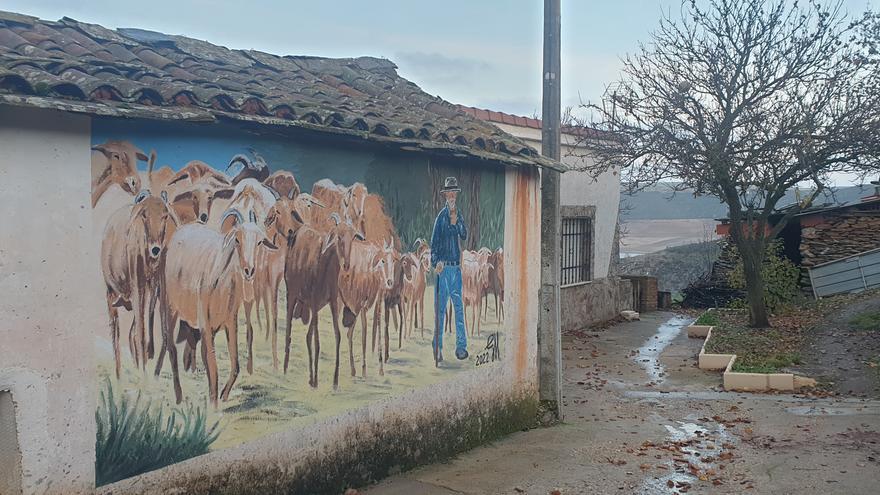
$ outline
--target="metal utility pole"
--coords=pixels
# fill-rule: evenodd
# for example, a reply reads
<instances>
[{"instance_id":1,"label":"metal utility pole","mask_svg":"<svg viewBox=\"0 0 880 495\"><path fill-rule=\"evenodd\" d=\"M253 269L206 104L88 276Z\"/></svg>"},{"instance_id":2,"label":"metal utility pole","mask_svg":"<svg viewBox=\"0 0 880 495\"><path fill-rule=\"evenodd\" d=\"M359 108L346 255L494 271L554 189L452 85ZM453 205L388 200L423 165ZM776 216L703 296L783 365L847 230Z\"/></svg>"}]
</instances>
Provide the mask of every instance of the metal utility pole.
<instances>
[{"instance_id":1,"label":"metal utility pole","mask_svg":"<svg viewBox=\"0 0 880 495\"><path fill-rule=\"evenodd\" d=\"M541 401L550 409L554 411L558 419L562 419L562 375L559 280L561 255L560 240L560 173L545 167L541 172L542 201L541 208L541 234L542 238L541 267L540 317L538 338L539 364L539 393ZM561 29L560 0L544 0L543 84L542 125L542 155L560 161L561 90L560 85L561 45L560 35Z\"/></svg>"}]
</instances>

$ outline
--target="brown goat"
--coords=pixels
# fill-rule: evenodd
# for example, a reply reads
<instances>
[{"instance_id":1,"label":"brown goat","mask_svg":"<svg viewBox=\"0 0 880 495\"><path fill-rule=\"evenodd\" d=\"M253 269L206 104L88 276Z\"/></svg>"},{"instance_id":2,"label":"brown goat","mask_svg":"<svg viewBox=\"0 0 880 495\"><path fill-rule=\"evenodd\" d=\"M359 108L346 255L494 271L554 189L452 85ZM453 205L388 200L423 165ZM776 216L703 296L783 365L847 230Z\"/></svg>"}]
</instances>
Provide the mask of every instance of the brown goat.
<instances>
[{"instance_id":1,"label":"brown goat","mask_svg":"<svg viewBox=\"0 0 880 495\"><path fill-rule=\"evenodd\" d=\"M494 294L496 316L499 323L503 321L504 315L504 258L502 248L499 248L489 255L489 267L488 274L489 282L485 292L485 297L486 313L488 313L488 294Z\"/></svg>"},{"instance_id":2,"label":"brown goat","mask_svg":"<svg viewBox=\"0 0 880 495\"><path fill-rule=\"evenodd\" d=\"M267 179L263 181L263 184L276 192L281 197L295 198L297 196L301 193L301 189L294 176L291 172L284 170L280 170L271 174Z\"/></svg>"},{"instance_id":3,"label":"brown goat","mask_svg":"<svg viewBox=\"0 0 880 495\"><path fill-rule=\"evenodd\" d=\"M340 270L339 290L340 298L343 304L343 324L348 330L348 337L351 375L356 377L353 348L353 332L357 317L361 316L362 332L362 374L366 377L367 321L367 311L374 307L373 326L374 335L382 321L379 309L382 293L393 286L393 249L382 249L369 243L358 241L353 244L350 255L351 261L349 269ZM380 358L380 374L384 374L384 367Z\"/></svg>"},{"instance_id":4,"label":"brown goat","mask_svg":"<svg viewBox=\"0 0 880 495\"><path fill-rule=\"evenodd\" d=\"M266 339L270 334L274 369L278 369L277 347L278 291L281 282L284 278L287 241L302 224L308 224L312 215L310 210L325 207L308 194L293 194L296 190L291 188L287 196L280 197L268 212L265 222L268 237L279 249L270 256L265 253L260 253L257 266L265 266L264 270L258 270L255 285L255 300L258 309L261 301L265 306L266 312ZM252 340L247 343L252 349Z\"/></svg>"},{"instance_id":5,"label":"brown goat","mask_svg":"<svg viewBox=\"0 0 880 495\"><path fill-rule=\"evenodd\" d=\"M334 214L344 221L350 223L362 232L364 209L364 205L367 195L367 189L363 184L357 183L347 186L339 185L328 179L323 179L313 184L312 195L326 206L326 210L316 212L313 224L316 229L328 231L338 224L333 218Z\"/></svg>"},{"instance_id":6,"label":"brown goat","mask_svg":"<svg viewBox=\"0 0 880 495\"><path fill-rule=\"evenodd\" d=\"M198 222L204 224L208 222L212 205L215 199L230 199L234 191L228 178L215 170L205 163L198 160L193 160L188 163L165 183L162 187L168 191L173 198L172 203L178 216L182 223Z\"/></svg>"},{"instance_id":7,"label":"brown goat","mask_svg":"<svg viewBox=\"0 0 880 495\"><path fill-rule=\"evenodd\" d=\"M182 399L177 367L177 354L172 330L179 317L191 329L198 329L201 335L202 357L208 376L209 397L216 408L218 401L218 374L213 336L221 329L225 329L230 358L230 375L220 395L221 400L226 401L239 372L237 324L239 306L248 292L253 292L253 284L256 268L256 255L258 247L270 250L278 249L270 242L252 212L248 222L237 210L227 210L222 221L232 224L225 235L200 224L189 224L179 228L169 243L166 261L164 295L160 299L164 342L171 361L176 399L178 404Z\"/></svg>"},{"instance_id":8,"label":"brown goat","mask_svg":"<svg viewBox=\"0 0 880 495\"><path fill-rule=\"evenodd\" d=\"M292 323L295 314L299 314L303 323L309 325L306 340L309 357L309 383L313 388L318 386L318 364L320 352L318 321L318 312L329 304L336 340L336 365L334 373L334 388L338 386L339 356L341 337L338 318L339 312L339 270L350 270L351 247L357 234L347 222L336 226L329 233L317 230L298 221L298 226L288 240L288 248L285 264L285 280L287 291L287 305L284 368L285 374L288 368Z\"/></svg>"},{"instance_id":9,"label":"brown goat","mask_svg":"<svg viewBox=\"0 0 880 495\"><path fill-rule=\"evenodd\" d=\"M404 255L410 259L404 274L404 285L402 295L405 307L406 333L407 338L411 336L413 328L417 325L421 328L421 335L424 336L424 297L426 289L426 275L430 270L430 259L427 251L423 250L421 256L416 253L408 253Z\"/></svg>"},{"instance_id":10,"label":"brown goat","mask_svg":"<svg viewBox=\"0 0 880 495\"><path fill-rule=\"evenodd\" d=\"M124 307L134 313L129 338L129 347L135 361L141 368L145 370L147 356L152 354L153 339L151 330L148 345L145 336L144 316L149 314L146 307L148 298L152 301L153 295L161 292L161 278L167 243L174 233L178 223L167 201L167 195L163 194L161 199L149 195L146 190L136 197L134 205L123 207L110 217L104 231L101 252L101 265L105 283L116 375L120 377L118 307Z\"/></svg>"},{"instance_id":11,"label":"brown goat","mask_svg":"<svg viewBox=\"0 0 880 495\"><path fill-rule=\"evenodd\" d=\"M137 160L148 161L147 155L128 141L111 141L102 144L93 146L92 150L101 153L92 155L91 170L92 175L91 190L91 202L93 209L98 201L110 186L114 184L119 186L126 192L132 195L137 195L141 188L141 181L137 169Z\"/></svg>"}]
</instances>

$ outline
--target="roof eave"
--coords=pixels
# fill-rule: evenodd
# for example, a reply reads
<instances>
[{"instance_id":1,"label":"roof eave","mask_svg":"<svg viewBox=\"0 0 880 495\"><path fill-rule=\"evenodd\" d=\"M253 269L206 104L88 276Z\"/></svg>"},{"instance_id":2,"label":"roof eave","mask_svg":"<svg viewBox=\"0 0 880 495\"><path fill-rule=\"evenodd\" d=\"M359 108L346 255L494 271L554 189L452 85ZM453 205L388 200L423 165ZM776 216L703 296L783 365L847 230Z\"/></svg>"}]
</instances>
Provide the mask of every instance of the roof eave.
<instances>
[{"instance_id":1,"label":"roof eave","mask_svg":"<svg viewBox=\"0 0 880 495\"><path fill-rule=\"evenodd\" d=\"M176 107L172 108L113 102L98 102L9 94L0 94L0 105L58 110L67 112L110 117L209 123L224 120L231 120L248 122L271 126L302 129L391 145L407 150L421 150L426 152L479 159L515 166L531 166L550 169L564 173L566 169L561 163L543 156L531 157L497 153L476 149L463 145L380 135L353 129L329 127L298 120L291 120L274 117L236 113L190 107Z\"/></svg>"}]
</instances>

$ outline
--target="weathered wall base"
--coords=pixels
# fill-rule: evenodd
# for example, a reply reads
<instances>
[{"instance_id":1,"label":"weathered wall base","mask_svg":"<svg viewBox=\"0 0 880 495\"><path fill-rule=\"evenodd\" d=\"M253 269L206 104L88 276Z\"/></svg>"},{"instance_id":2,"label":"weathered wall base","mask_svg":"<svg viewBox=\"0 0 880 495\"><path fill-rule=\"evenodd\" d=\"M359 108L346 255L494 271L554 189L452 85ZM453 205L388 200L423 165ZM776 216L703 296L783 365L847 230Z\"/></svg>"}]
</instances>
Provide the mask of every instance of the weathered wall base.
<instances>
[{"instance_id":1,"label":"weathered wall base","mask_svg":"<svg viewBox=\"0 0 880 495\"><path fill-rule=\"evenodd\" d=\"M289 464L277 458L272 461L243 461L227 471L187 469L175 475L173 492L192 494L255 494L275 493L312 495L325 494L337 495L352 487L363 487L390 475L409 470L423 464L441 461L479 445L534 425L539 405L534 394L515 398L487 397L485 402L470 402L462 408L437 409L415 416L363 422L339 432L334 432L334 437L346 440L323 448L317 448L298 458L293 454ZM146 482L135 485L125 481L99 488L99 493L112 494L127 493L166 494L170 490L167 482L149 486ZM155 478L148 475L142 478Z\"/></svg>"},{"instance_id":2,"label":"weathered wall base","mask_svg":"<svg viewBox=\"0 0 880 495\"><path fill-rule=\"evenodd\" d=\"M575 330L616 318L621 311L633 309L632 292L630 280L615 278L605 278L574 286L561 288L561 326L563 331Z\"/></svg>"}]
</instances>

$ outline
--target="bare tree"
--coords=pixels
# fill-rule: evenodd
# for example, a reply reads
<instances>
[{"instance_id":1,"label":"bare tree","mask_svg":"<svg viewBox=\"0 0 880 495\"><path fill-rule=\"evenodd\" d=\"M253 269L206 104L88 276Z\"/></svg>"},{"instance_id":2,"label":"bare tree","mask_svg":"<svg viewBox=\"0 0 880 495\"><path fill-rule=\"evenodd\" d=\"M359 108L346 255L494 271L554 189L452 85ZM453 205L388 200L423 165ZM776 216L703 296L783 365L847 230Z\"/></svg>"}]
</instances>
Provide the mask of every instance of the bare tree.
<instances>
[{"instance_id":1,"label":"bare tree","mask_svg":"<svg viewBox=\"0 0 880 495\"><path fill-rule=\"evenodd\" d=\"M752 327L770 326L764 301L761 268L767 246L793 216L805 208L826 188L830 174L838 172L865 173L876 168L880 139L877 64L866 63L870 49L859 38L871 16L850 23L837 5L814 0L803 6L783 0L708 0L706 8L691 0L685 0L677 18L665 16L647 44L642 44L637 53L623 58L623 76L601 103L583 105L592 117L585 122L598 131L615 134L616 139L584 138L597 159L591 171L597 174L615 165L622 167L623 181L633 191L661 181L672 181L679 190L717 197L728 206L732 239L743 258ZM812 184L810 195L791 207L777 208L786 191L804 182Z\"/></svg>"}]
</instances>

